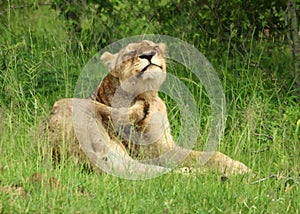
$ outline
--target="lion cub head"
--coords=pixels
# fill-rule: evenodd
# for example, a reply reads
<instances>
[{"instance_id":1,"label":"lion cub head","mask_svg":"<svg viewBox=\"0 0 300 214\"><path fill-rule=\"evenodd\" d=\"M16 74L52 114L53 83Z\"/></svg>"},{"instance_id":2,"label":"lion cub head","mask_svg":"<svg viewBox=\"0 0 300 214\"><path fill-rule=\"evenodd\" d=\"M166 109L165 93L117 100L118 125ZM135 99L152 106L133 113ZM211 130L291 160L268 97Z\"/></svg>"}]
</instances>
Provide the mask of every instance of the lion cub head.
<instances>
[{"instance_id":1,"label":"lion cub head","mask_svg":"<svg viewBox=\"0 0 300 214\"><path fill-rule=\"evenodd\" d=\"M128 45L117 53L113 54L106 52L101 56L101 59L108 67L111 75L118 79L120 83L122 89L128 91L133 91L141 93L147 90L158 90L160 86L166 78L166 62L165 57L166 45L162 43L157 44L147 40L142 41L137 43L132 43Z\"/></svg>"}]
</instances>

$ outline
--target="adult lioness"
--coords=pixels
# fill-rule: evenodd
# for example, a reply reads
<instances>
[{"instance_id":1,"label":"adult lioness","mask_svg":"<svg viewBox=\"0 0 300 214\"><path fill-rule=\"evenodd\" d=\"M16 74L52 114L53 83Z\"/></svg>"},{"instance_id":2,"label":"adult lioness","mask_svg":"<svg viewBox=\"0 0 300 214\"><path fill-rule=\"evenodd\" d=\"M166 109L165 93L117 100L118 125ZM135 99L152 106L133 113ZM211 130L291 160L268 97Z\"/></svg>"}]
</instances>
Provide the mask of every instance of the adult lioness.
<instances>
[{"instance_id":1,"label":"adult lioness","mask_svg":"<svg viewBox=\"0 0 300 214\"><path fill-rule=\"evenodd\" d=\"M171 167L180 163L189 166L196 166L203 156L211 155L209 153L190 150L177 146L174 142L170 130L165 102L158 95L158 91L166 76L166 64L165 57L166 45L161 43L158 44L145 40L138 43L131 43L117 53L113 54L106 52L101 56L101 60L108 66L110 72L103 80L100 85L87 100L81 99L64 99L55 103L49 119L49 138L54 144L54 152L58 153L60 148L61 136L63 136L67 144L72 146L68 149L70 153L75 153L83 157L80 147L90 146L83 148L89 157L93 164L107 161L108 154L112 151L128 160L132 158L138 158L143 163L167 167ZM219 152L215 152L206 164L207 168L214 169L225 174L232 174L249 172L248 168L241 162L233 160L229 157ZM91 133L95 126L101 136L101 140L95 138L96 133ZM98 121L89 126L91 119ZM75 118L80 117L73 122L74 112L77 112ZM118 163L115 169L123 166ZM161 170L160 167L153 170ZM79 137L80 146L77 141ZM75 136L74 126L76 130Z\"/></svg>"}]
</instances>

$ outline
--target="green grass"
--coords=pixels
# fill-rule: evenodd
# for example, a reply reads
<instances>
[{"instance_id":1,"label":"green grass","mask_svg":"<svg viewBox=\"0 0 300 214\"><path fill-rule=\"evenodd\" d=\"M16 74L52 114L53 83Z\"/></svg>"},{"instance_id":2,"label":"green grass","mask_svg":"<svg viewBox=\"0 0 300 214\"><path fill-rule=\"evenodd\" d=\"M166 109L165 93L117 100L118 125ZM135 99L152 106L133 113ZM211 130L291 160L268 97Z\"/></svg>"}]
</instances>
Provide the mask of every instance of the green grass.
<instances>
[{"instance_id":1,"label":"green grass","mask_svg":"<svg viewBox=\"0 0 300 214\"><path fill-rule=\"evenodd\" d=\"M206 174L200 173L180 174L173 172L150 180L140 181L131 181L96 172L90 172L70 160L57 167L52 166L47 160L45 149L46 141L36 140L37 127L47 116L55 100L65 97L72 97L73 87L82 68L89 58L96 53L96 49L73 48L67 31L55 12L41 9L33 13L16 10L7 15L8 24L0 24L0 90L0 213L210 213L299 213L300 199L299 175L300 171L300 110L299 101L293 95L289 79L282 78L282 74L291 68L288 47L273 48L271 52L264 41L255 41L249 55L242 56L228 51L222 54L211 52L211 61L220 74L228 103L228 115L225 135L220 150L234 158L242 161L254 171L255 176L230 176L225 182L219 174L210 173ZM202 116L210 116L206 111L208 107L203 89L194 85L190 81L186 81L198 104ZM172 101L166 97L169 111L175 133L179 130L178 113ZM205 135L207 119L200 125ZM271 175L276 176L260 182L256 182ZM176 66L171 66L171 72L175 73ZM42 176L36 180L36 173ZM35 16L41 17L37 23ZM195 148L201 148L201 142ZM252 62L259 64L253 67Z\"/></svg>"}]
</instances>

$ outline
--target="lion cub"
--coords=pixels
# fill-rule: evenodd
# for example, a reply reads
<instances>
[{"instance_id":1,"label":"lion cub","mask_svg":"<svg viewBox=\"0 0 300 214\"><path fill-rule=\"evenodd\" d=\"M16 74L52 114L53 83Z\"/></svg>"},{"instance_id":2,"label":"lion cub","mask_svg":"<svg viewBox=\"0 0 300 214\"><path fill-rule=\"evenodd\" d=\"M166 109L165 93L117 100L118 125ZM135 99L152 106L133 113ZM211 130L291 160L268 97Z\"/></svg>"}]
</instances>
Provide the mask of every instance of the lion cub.
<instances>
[{"instance_id":1,"label":"lion cub","mask_svg":"<svg viewBox=\"0 0 300 214\"><path fill-rule=\"evenodd\" d=\"M64 140L70 147L68 151L71 155L75 153L80 156L84 156L81 151L82 141L89 141L90 136L89 129L80 132L85 136L80 138L81 145L79 146L77 141L79 137L77 131L75 136L74 126L78 126L71 118L74 111L74 103L78 102L75 106L82 106L81 110L87 112L95 112L87 117L97 119L98 130L104 137L105 145L115 152L128 158L139 159L142 164L148 164L166 167L172 167L179 164L187 166L196 166L201 167L200 162L202 158L211 156L205 165L205 168L218 171L223 174L229 174L246 173L251 171L244 164L229 157L219 152L212 153L195 151L180 147L175 144L172 137L165 103L158 95L159 88L166 78L166 61L165 57L166 45L162 43L157 44L150 41L145 40L137 43L131 43L117 53L113 54L106 52L101 56L101 60L106 64L109 70L109 74L105 77L97 89L91 95L88 99L67 99L61 100L55 103L49 120L49 139L53 143L55 152L59 153L61 138L62 135ZM109 151L101 147L102 143L98 143L98 154L103 158ZM93 165L97 156L88 154L90 160ZM82 116L80 123L83 124L88 123L86 116ZM98 139L91 139L95 141Z\"/></svg>"}]
</instances>

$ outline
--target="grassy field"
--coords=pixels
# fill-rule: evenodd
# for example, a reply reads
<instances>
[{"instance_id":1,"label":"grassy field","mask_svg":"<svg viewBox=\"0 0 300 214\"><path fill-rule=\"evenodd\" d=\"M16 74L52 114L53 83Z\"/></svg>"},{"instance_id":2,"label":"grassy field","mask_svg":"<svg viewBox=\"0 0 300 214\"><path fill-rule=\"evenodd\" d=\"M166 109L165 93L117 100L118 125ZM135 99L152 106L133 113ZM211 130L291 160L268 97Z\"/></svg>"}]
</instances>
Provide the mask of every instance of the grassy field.
<instances>
[{"instance_id":1,"label":"grassy field","mask_svg":"<svg viewBox=\"0 0 300 214\"><path fill-rule=\"evenodd\" d=\"M292 67L289 47L285 45L277 46L270 41L254 41L247 54L242 55L231 52L230 44L224 53L208 52L208 58L215 67L222 81L227 100L228 114L225 135L219 150L243 162L252 169L255 175L243 175L224 177L214 173L203 174L198 172L185 174L174 172L149 180L139 181L126 180L100 173L87 171L71 160L67 160L57 168L46 161L45 146L48 142L36 140L37 128L49 113L55 100L66 97L72 97L77 78L86 62L97 52L98 48L84 48L78 40L78 48L72 48L70 36L55 11L41 8L39 10L9 11L6 15L7 22L0 24L0 159L0 213L300 213L300 188L299 184L300 162L300 111L299 98L295 97L290 79L284 76ZM187 86L193 89L194 96L200 108L205 109L201 97L202 89L187 82ZM175 106L167 103L170 113L176 118ZM180 123L172 119L175 132L179 129ZM177 66L170 66L170 72L174 74L181 73L174 70ZM196 148L202 147L200 141ZM205 130L205 123L201 128Z\"/></svg>"}]
</instances>

